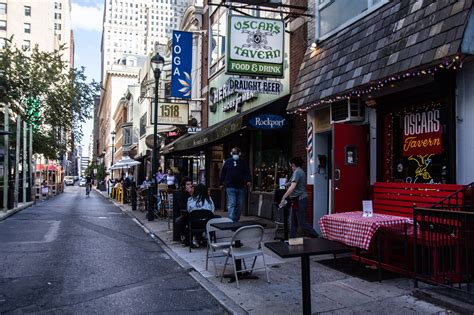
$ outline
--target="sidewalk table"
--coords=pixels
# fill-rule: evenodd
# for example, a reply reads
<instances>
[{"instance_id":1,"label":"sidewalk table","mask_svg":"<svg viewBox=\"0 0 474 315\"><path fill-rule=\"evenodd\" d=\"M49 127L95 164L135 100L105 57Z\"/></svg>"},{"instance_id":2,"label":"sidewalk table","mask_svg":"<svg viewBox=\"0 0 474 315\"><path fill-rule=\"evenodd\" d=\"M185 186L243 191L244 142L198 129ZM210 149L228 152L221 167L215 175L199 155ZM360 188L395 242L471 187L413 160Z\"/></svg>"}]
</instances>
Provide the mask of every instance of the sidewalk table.
<instances>
[{"instance_id":1,"label":"sidewalk table","mask_svg":"<svg viewBox=\"0 0 474 315\"><path fill-rule=\"evenodd\" d=\"M309 257L313 256L330 254L334 255L344 253L351 252L351 248L339 243L323 238L316 238L312 239L304 239L303 245L294 245L290 246L287 242L273 242L265 243L265 246L282 258L301 257L302 290L303 314L311 314L311 294L310 271L310 262Z\"/></svg>"},{"instance_id":2,"label":"sidewalk table","mask_svg":"<svg viewBox=\"0 0 474 315\"><path fill-rule=\"evenodd\" d=\"M246 226L259 225L265 228L266 224L256 221L250 220L248 221L229 222L217 223L211 223L211 227L212 226L220 230L230 230L234 232L240 228ZM258 279L258 276L253 276L248 273L237 273L239 279ZM241 259L238 259L235 266L236 270L239 271L242 269ZM235 275L224 275L225 278L230 278L230 283L235 282ZM236 240L235 247L238 248L242 246L240 240Z\"/></svg>"},{"instance_id":3,"label":"sidewalk table","mask_svg":"<svg viewBox=\"0 0 474 315\"><path fill-rule=\"evenodd\" d=\"M403 228L405 223L412 223L412 219L403 217L374 213L372 217L363 217L361 212L345 212L343 213L337 213L323 216L320 220L320 228L323 236L330 240L338 241L352 247L368 250L372 239L375 234L380 227L398 227Z\"/></svg>"}]
</instances>

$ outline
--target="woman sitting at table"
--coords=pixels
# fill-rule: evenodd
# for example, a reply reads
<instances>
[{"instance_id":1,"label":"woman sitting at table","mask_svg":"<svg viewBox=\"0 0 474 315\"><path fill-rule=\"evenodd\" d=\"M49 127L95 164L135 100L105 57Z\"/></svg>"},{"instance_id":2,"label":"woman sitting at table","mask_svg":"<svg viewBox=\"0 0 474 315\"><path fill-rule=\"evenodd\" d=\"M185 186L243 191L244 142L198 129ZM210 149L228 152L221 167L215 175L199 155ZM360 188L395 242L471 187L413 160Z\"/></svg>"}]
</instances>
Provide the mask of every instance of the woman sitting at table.
<instances>
[{"instance_id":1,"label":"woman sitting at table","mask_svg":"<svg viewBox=\"0 0 474 315\"><path fill-rule=\"evenodd\" d=\"M297 227L300 227L305 233L312 237L319 237L318 233L314 230L312 226L306 222L306 211L308 199L306 191L306 173L302 170L303 160L299 157L293 157L290 161L290 165L293 173L290 179L290 186L282 198L280 205L284 206L287 196L290 200L289 204L290 208L290 238L296 237Z\"/></svg>"},{"instance_id":2,"label":"woman sitting at table","mask_svg":"<svg viewBox=\"0 0 474 315\"><path fill-rule=\"evenodd\" d=\"M187 205L187 213L177 218L175 222L175 226L178 230L184 245L188 246L189 242L188 237L188 229L189 213L196 210L206 210L214 213L215 207L211 197L209 195L208 190L206 186L202 184L199 184L194 188L192 196L188 198ZM197 241L193 239L193 244L196 248L199 246Z\"/></svg>"}]
</instances>

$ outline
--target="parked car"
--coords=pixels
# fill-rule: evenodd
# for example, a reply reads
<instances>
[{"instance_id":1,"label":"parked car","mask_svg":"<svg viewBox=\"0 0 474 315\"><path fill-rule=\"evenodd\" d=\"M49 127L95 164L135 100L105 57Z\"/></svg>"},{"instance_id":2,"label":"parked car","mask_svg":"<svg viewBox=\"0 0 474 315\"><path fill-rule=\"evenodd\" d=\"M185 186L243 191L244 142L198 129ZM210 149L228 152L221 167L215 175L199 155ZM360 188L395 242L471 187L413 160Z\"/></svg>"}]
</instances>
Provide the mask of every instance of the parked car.
<instances>
[{"instance_id":1,"label":"parked car","mask_svg":"<svg viewBox=\"0 0 474 315\"><path fill-rule=\"evenodd\" d=\"M67 186L71 185L72 187L74 184L74 177L72 176L65 176L64 181L65 185Z\"/></svg>"},{"instance_id":2,"label":"parked car","mask_svg":"<svg viewBox=\"0 0 474 315\"><path fill-rule=\"evenodd\" d=\"M80 177L76 175L75 177L74 175L74 181L76 181L80 180Z\"/></svg>"},{"instance_id":3,"label":"parked car","mask_svg":"<svg viewBox=\"0 0 474 315\"><path fill-rule=\"evenodd\" d=\"M86 185L86 179L85 178L81 178L79 184L80 187L85 187Z\"/></svg>"}]
</instances>

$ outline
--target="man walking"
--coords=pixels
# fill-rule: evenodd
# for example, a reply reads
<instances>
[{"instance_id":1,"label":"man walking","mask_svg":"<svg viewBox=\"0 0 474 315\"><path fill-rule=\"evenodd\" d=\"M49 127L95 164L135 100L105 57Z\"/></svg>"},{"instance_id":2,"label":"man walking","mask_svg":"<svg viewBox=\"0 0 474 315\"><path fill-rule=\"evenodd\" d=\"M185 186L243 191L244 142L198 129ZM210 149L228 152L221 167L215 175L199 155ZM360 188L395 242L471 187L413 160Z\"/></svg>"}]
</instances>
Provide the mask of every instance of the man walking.
<instances>
[{"instance_id":1,"label":"man walking","mask_svg":"<svg viewBox=\"0 0 474 315\"><path fill-rule=\"evenodd\" d=\"M244 189L246 184L249 188L251 185L251 177L250 170L246 162L241 159L241 150L236 147L231 150L231 157L225 161L222 171L220 180L221 184L221 188L226 187L228 217L235 222L239 221L243 206L244 200Z\"/></svg>"}]
</instances>

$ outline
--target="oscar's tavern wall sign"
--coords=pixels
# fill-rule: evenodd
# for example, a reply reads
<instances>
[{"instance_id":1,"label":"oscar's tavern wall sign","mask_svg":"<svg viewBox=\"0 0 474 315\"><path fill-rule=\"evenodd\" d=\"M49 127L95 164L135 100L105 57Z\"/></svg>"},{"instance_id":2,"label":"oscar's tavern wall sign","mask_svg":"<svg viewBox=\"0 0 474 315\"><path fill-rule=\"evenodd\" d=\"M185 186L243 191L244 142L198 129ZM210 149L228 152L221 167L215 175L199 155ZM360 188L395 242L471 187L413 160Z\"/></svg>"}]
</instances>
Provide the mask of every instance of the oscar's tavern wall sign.
<instances>
[{"instance_id":1,"label":"oscar's tavern wall sign","mask_svg":"<svg viewBox=\"0 0 474 315\"><path fill-rule=\"evenodd\" d=\"M283 77L284 71L283 65L284 59L284 22L280 20L269 19L244 16L229 15L228 26L228 33L226 73L230 74L249 75L275 77Z\"/></svg>"}]
</instances>

